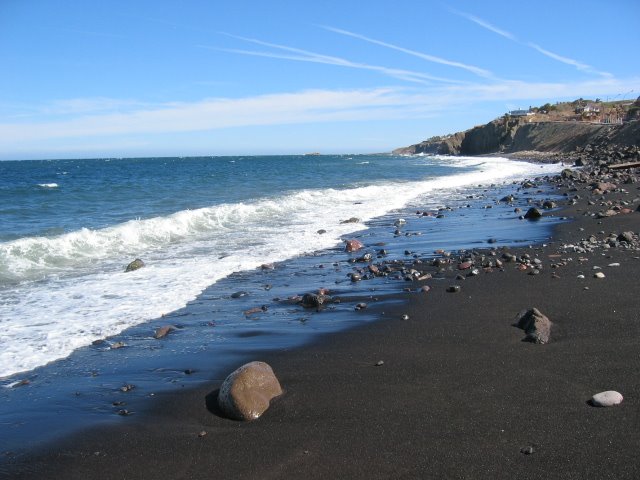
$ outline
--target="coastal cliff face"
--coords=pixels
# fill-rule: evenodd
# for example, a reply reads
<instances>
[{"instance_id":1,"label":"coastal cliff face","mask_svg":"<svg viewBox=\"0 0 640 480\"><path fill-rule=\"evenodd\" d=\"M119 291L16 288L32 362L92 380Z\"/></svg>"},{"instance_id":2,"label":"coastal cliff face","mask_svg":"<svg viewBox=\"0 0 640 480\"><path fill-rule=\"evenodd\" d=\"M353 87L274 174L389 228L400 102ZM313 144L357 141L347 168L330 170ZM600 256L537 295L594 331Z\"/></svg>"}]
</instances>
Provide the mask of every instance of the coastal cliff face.
<instances>
[{"instance_id":1,"label":"coastal cliff face","mask_svg":"<svg viewBox=\"0 0 640 480\"><path fill-rule=\"evenodd\" d=\"M529 122L525 119L500 118L486 124L442 138L427 141L394 150L394 154L419 154L480 155L496 153L514 153L528 151L564 154L571 153L588 145L627 147L640 145L640 122L636 121L623 124L598 124L583 122Z\"/></svg>"}]
</instances>

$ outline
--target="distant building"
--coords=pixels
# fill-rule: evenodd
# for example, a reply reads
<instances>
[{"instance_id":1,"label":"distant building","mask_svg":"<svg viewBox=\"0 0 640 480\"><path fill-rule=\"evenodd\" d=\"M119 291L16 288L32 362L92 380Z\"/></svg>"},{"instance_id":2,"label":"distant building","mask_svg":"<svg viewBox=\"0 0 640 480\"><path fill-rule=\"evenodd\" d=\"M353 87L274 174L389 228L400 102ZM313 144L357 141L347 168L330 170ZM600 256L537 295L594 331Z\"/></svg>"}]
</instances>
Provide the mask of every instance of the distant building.
<instances>
[{"instance_id":1,"label":"distant building","mask_svg":"<svg viewBox=\"0 0 640 480\"><path fill-rule=\"evenodd\" d=\"M534 115L534 114L530 109L528 110L513 110L508 112L508 115L515 117L521 117Z\"/></svg>"},{"instance_id":2,"label":"distant building","mask_svg":"<svg viewBox=\"0 0 640 480\"><path fill-rule=\"evenodd\" d=\"M575 112L577 114L590 117L594 116L598 116L600 113L600 107L595 104L590 103L590 104L583 105L576 107Z\"/></svg>"}]
</instances>

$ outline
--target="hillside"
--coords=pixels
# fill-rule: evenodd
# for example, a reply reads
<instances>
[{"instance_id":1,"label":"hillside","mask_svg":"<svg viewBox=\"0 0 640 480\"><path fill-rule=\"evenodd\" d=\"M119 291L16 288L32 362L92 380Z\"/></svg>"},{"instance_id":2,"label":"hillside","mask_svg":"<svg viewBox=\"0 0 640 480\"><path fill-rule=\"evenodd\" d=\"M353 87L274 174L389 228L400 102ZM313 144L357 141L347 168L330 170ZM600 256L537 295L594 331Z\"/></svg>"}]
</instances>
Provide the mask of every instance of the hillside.
<instances>
[{"instance_id":1,"label":"hillside","mask_svg":"<svg viewBox=\"0 0 640 480\"><path fill-rule=\"evenodd\" d=\"M395 154L411 154L482 155L498 153L507 154L516 154L520 152L539 152L554 155L597 151L605 153L612 149L625 151L624 158L634 158L637 154L640 143L640 121L636 121L640 99L635 102L623 104L600 103L596 110L590 103L588 107L575 106L577 102L586 102L580 101L559 104L551 111L543 110L548 104L538 109L530 109L527 115L519 116L506 115L483 125L465 131L442 137L435 137L417 144L393 150ZM624 118L633 120L622 123L598 123L612 118L619 122Z\"/></svg>"}]
</instances>

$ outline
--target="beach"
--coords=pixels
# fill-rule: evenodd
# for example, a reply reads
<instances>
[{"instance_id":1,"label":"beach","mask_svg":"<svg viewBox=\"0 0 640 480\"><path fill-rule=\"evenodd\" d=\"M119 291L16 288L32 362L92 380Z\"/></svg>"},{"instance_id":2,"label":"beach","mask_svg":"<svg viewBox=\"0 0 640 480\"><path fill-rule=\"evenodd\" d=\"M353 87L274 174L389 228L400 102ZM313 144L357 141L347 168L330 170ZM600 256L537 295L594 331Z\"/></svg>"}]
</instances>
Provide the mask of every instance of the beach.
<instances>
[{"instance_id":1,"label":"beach","mask_svg":"<svg viewBox=\"0 0 640 480\"><path fill-rule=\"evenodd\" d=\"M20 454L5 452L0 473L10 478L237 478L638 478L640 468L636 455L640 442L638 404L640 358L637 353L640 320L638 312L638 192L637 173L620 173L614 191L593 191L593 183L601 179L602 172L575 182L571 177L552 179L547 188L557 189L559 211L542 213L569 219L555 224L549 239L530 246L498 247L484 246L432 262L407 259L404 263L433 278L399 283L395 291L349 298L346 303L367 302L366 314L378 319L341 332L323 334L301 348L282 348L262 352L248 360L262 360L271 365L285 391L258 420L247 423L224 419L216 405L217 389L231 369L194 388L158 393L145 409L110 425L93 427ZM512 325L519 311L535 307L552 321L551 338L547 344L524 342L525 333ZM621 405L599 409L588 403L593 394L613 389L625 396Z\"/></svg>"}]
</instances>

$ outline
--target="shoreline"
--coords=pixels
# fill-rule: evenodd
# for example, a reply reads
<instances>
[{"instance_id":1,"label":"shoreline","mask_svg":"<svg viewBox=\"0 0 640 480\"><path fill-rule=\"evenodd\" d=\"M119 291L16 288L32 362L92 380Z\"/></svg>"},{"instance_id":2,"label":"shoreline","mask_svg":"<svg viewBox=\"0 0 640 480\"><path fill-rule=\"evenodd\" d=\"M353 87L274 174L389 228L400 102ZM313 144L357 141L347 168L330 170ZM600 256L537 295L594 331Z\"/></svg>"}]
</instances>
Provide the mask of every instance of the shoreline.
<instances>
[{"instance_id":1,"label":"shoreline","mask_svg":"<svg viewBox=\"0 0 640 480\"><path fill-rule=\"evenodd\" d=\"M638 232L637 212L594 219L582 216L585 210L598 208L579 186L577 203L560 211L574 220L554 226L553 243L532 248L510 248L518 257L535 252L544 264L538 275L516 269L517 261L460 281L455 264L419 267L434 273L444 266L444 275L410 285L432 287L427 294L399 293L383 297L389 301L372 303L367 312L379 316L380 320L331 334L298 349L271 352L261 357L273 366L286 392L257 423L241 424L218 417L206 409L206 397L224 378L212 379L210 384L184 392L162 393L151 410L120 425L81 432L54 446L14 459L4 457L12 478L123 478L123 468L129 478L151 478L158 467L173 478L203 478L211 473L238 478L278 478L285 476L376 478L415 478L427 473L437 476L506 478L515 473L528 478L577 478L588 476L631 478L640 468L630 453L638 439L637 401L638 383L630 374L638 368L637 342L628 329L638 331L637 301L639 290L634 281L638 261L630 251L610 249L607 261L591 253L557 253L558 242L573 243L593 233L598 241L608 229ZM536 305L559 327L550 345L532 345L521 342L522 332L510 326L516 312ZM615 388L626 397L622 405L613 409L594 409L585 404L591 394ZM607 451L611 466L590 461L615 432L625 430L614 442L617 452ZM607 276L601 280L592 280L589 268L596 259ZM570 433L588 434L562 452L559 441L571 439ZM619 306L614 316L601 299L611 298ZM609 326L626 327L627 331L601 331L606 320ZM578 424L584 420L600 429L598 435ZM535 447L535 455L524 455L519 452L528 443ZM460 293L445 292L450 283L462 286ZM563 255L576 259L554 269L549 265L562 263ZM610 193L605 198L627 197L621 193ZM566 476L573 462L582 463ZM625 369L610 355L615 351ZM606 268L617 260L622 266ZM486 248L477 253L490 257ZM591 367L590 375L579 362ZM609 375L611 385L601 385ZM398 320L406 312L410 320ZM636 190L638 183L625 185Z\"/></svg>"}]
</instances>

